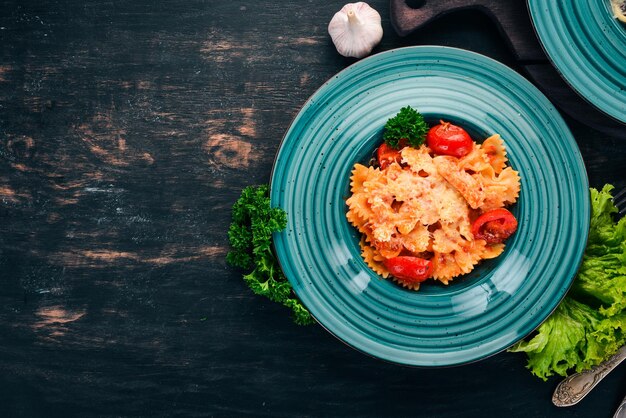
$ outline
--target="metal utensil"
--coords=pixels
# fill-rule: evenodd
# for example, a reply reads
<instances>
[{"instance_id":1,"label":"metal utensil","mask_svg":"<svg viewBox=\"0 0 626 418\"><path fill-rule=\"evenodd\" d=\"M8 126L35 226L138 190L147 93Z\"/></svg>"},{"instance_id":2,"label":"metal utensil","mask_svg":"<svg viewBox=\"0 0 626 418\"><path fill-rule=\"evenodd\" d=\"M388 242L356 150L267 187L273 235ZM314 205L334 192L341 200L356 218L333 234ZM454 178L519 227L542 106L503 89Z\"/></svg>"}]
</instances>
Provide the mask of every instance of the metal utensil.
<instances>
[{"instance_id":1,"label":"metal utensil","mask_svg":"<svg viewBox=\"0 0 626 418\"><path fill-rule=\"evenodd\" d=\"M613 201L615 205L618 209L618 215L622 216L626 215L626 188L624 188L614 196ZM626 397L624 397L617 409L613 417L614 418L626 418Z\"/></svg>"},{"instance_id":2,"label":"metal utensil","mask_svg":"<svg viewBox=\"0 0 626 418\"><path fill-rule=\"evenodd\" d=\"M597 384L626 358L626 346L622 346L614 355L604 362L588 370L568 376L567 378L560 382L555 391L552 398L554 405L561 407L571 406L577 403L587 395Z\"/></svg>"},{"instance_id":3,"label":"metal utensil","mask_svg":"<svg viewBox=\"0 0 626 418\"><path fill-rule=\"evenodd\" d=\"M626 418L626 396L621 402L614 415L613 418Z\"/></svg>"},{"instance_id":4,"label":"metal utensil","mask_svg":"<svg viewBox=\"0 0 626 418\"><path fill-rule=\"evenodd\" d=\"M618 211L618 217L621 217L626 215L626 187L624 187L624 188L614 195L613 200L614 205L617 207Z\"/></svg>"}]
</instances>

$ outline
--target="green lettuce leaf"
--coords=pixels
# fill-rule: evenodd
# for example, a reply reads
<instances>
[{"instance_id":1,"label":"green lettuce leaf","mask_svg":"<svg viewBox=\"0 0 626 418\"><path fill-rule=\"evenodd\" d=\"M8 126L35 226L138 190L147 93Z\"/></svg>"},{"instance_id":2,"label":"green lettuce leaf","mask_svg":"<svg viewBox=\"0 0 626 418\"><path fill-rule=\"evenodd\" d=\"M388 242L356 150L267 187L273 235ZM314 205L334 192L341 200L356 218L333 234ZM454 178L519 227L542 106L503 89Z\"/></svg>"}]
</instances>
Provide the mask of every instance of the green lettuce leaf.
<instances>
[{"instance_id":1,"label":"green lettuce leaf","mask_svg":"<svg viewBox=\"0 0 626 418\"><path fill-rule=\"evenodd\" d=\"M611 198L612 185L605 185L601 192L591 188L592 215L588 242L582 264L570 292L572 296L592 304L597 303L601 305L598 310L608 317L619 314L626 308L626 218L622 218L616 224L613 220L612 214L617 212Z\"/></svg>"},{"instance_id":2,"label":"green lettuce leaf","mask_svg":"<svg viewBox=\"0 0 626 418\"><path fill-rule=\"evenodd\" d=\"M602 318L597 311L571 298L566 298L555 311L539 328L535 336L529 340L521 342L509 350L515 352L522 351L528 353L528 367L532 373L544 380L555 373L565 375L568 370L573 369L579 371L601 360L606 353L597 337L588 331L597 328Z\"/></svg>"},{"instance_id":3,"label":"green lettuce leaf","mask_svg":"<svg viewBox=\"0 0 626 418\"><path fill-rule=\"evenodd\" d=\"M598 324L597 328L594 332L594 336L603 346L607 354L605 356L602 361L607 357L615 353L622 345L626 344L626 314L624 312L604 319Z\"/></svg>"},{"instance_id":4,"label":"green lettuce leaf","mask_svg":"<svg viewBox=\"0 0 626 418\"><path fill-rule=\"evenodd\" d=\"M511 352L526 352L528 357L528 367L533 374L545 380L555 374L566 376L569 370L582 371L600 363L616 352L626 341L626 217L615 223L613 216L617 211L612 201L612 185L605 185L601 191L591 188L590 192L592 212L588 242L580 269L568 294L550 317L529 337L510 348Z\"/></svg>"}]
</instances>

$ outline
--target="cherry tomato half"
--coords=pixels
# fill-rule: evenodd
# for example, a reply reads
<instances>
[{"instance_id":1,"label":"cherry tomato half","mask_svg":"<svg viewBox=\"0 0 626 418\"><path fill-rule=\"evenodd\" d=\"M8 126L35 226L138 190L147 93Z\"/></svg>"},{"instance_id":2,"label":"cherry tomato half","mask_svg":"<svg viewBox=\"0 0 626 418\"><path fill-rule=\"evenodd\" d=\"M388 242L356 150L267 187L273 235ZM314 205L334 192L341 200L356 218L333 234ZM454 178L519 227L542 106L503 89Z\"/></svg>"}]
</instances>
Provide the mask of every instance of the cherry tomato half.
<instances>
[{"instance_id":1,"label":"cherry tomato half","mask_svg":"<svg viewBox=\"0 0 626 418\"><path fill-rule=\"evenodd\" d=\"M400 150L391 147L385 143L384 143L379 146L377 153L377 157L378 163L381 169L385 169L389 165L394 162L400 163L401 157Z\"/></svg>"},{"instance_id":2,"label":"cherry tomato half","mask_svg":"<svg viewBox=\"0 0 626 418\"><path fill-rule=\"evenodd\" d=\"M411 256L398 256L386 260L383 262L385 266L394 277L408 284L419 283L427 279L432 275L434 267L431 261L423 258Z\"/></svg>"},{"instance_id":3,"label":"cherry tomato half","mask_svg":"<svg viewBox=\"0 0 626 418\"><path fill-rule=\"evenodd\" d=\"M432 127L428 132L426 138L427 144L430 149L437 154L449 155L459 158L469 153L473 147L473 141L467 132L462 128L448 122L440 121L440 124Z\"/></svg>"},{"instance_id":4,"label":"cherry tomato half","mask_svg":"<svg viewBox=\"0 0 626 418\"><path fill-rule=\"evenodd\" d=\"M502 243L516 231L518 223L513 214L506 209L502 208L492 210L488 211L478 217L472 225L472 233L476 239L483 239L489 244Z\"/></svg>"},{"instance_id":5,"label":"cherry tomato half","mask_svg":"<svg viewBox=\"0 0 626 418\"><path fill-rule=\"evenodd\" d=\"M400 163L402 158L400 152L407 144L407 140L402 138L399 142L397 149L392 147L385 143L380 145L377 151L377 158L379 165L381 169L385 169L389 165L394 162Z\"/></svg>"}]
</instances>

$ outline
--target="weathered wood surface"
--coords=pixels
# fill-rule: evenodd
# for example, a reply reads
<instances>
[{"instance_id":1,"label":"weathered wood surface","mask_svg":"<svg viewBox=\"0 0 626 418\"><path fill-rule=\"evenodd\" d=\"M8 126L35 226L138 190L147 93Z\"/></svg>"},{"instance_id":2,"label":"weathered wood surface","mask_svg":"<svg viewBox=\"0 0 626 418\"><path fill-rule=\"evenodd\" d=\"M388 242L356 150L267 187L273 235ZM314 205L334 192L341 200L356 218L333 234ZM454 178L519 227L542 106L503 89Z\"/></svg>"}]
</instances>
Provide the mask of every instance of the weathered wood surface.
<instances>
[{"instance_id":1,"label":"weathered wood surface","mask_svg":"<svg viewBox=\"0 0 626 418\"><path fill-rule=\"evenodd\" d=\"M230 207L245 185L267 182L280 139L301 105L325 80L354 61L337 56L325 28L343 2L299 1L66 1L2 1L0 5L0 393L0 417L239 416L610 417L626 389L624 369L612 373L580 406L557 410L549 401L557 379L542 383L527 372L523 355L503 353L476 364L440 370L402 368L369 358L335 340L319 326L294 326L284 308L252 295L235 271L225 264ZM413 44L443 44L478 51L515 67L516 62L492 21L473 10L452 14L400 39L390 25L388 0L370 1L383 17L385 37L375 52ZM592 185L625 184L626 138L610 137L567 118L584 155Z\"/></svg>"}]
</instances>

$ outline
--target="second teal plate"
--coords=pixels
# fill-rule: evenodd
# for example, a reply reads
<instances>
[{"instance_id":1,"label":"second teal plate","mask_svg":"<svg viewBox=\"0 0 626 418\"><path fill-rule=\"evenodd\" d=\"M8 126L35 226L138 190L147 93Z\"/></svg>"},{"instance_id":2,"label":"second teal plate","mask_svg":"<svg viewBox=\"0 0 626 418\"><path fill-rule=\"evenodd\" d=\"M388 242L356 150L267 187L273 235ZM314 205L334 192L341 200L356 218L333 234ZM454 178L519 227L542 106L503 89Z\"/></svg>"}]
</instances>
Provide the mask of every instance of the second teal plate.
<instances>
[{"instance_id":1,"label":"second teal plate","mask_svg":"<svg viewBox=\"0 0 626 418\"><path fill-rule=\"evenodd\" d=\"M339 339L358 350L386 361L415 366L447 366L475 361L501 351L530 333L553 311L570 287L583 253L588 232L590 209L586 172L577 145L558 112L536 88L508 67L476 53L445 47L410 47L385 52L357 62L329 80L307 101L287 131L277 155L271 178L271 205L284 208L288 215L288 227L274 236L275 249L282 268L298 296L320 324ZM359 235L345 218L351 168L355 162L366 163L381 140L384 123L407 104L418 110L429 120L445 119L463 126L478 140L499 132L506 144L511 166L521 174L521 194L513 209L520 226L499 258L482 263L471 273L445 286L426 281L418 292L403 289L390 280L384 280L369 269L359 254Z\"/></svg>"},{"instance_id":2,"label":"second teal plate","mask_svg":"<svg viewBox=\"0 0 626 418\"><path fill-rule=\"evenodd\" d=\"M619 21L613 16L609 0L528 0L529 11L538 36L543 46L554 65L571 87L589 102L601 111L621 122L626 124L626 24Z\"/></svg>"}]
</instances>

